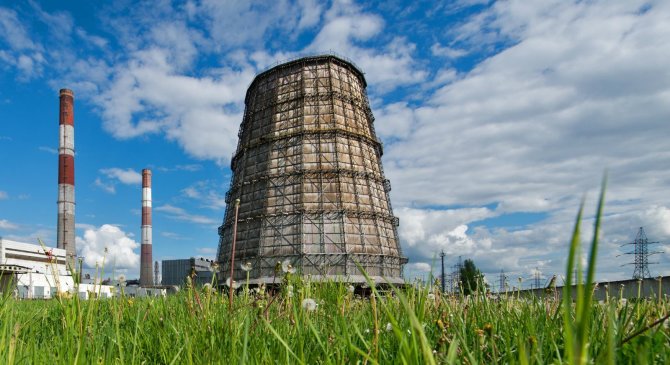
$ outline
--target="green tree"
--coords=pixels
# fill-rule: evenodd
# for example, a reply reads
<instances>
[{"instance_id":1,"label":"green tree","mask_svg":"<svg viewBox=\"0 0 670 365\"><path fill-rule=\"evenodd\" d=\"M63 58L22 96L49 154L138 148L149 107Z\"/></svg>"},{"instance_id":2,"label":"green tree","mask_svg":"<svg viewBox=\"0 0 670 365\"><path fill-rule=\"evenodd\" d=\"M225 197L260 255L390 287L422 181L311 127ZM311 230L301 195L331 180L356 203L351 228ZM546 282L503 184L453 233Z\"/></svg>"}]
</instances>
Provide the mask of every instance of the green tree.
<instances>
[{"instance_id":1,"label":"green tree","mask_svg":"<svg viewBox=\"0 0 670 365\"><path fill-rule=\"evenodd\" d=\"M461 287L464 295L468 295L473 292L477 290L479 285L483 284L483 276L474 263L471 259L466 259L463 264L463 266L460 270Z\"/></svg>"}]
</instances>

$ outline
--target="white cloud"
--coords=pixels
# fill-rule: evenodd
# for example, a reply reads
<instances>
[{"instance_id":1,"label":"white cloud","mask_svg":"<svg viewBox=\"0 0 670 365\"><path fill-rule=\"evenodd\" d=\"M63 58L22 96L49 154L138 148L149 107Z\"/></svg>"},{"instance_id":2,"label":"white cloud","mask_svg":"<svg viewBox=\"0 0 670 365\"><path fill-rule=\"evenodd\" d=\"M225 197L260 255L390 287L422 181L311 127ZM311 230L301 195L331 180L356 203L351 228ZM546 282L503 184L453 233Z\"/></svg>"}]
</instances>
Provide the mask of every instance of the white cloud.
<instances>
[{"instance_id":1,"label":"white cloud","mask_svg":"<svg viewBox=\"0 0 670 365\"><path fill-rule=\"evenodd\" d=\"M468 51L462 49L454 48L447 46L443 46L438 43L434 43L431 47L431 51L434 56L444 57L448 59L457 59L467 55Z\"/></svg>"},{"instance_id":2,"label":"white cloud","mask_svg":"<svg viewBox=\"0 0 670 365\"><path fill-rule=\"evenodd\" d=\"M160 212L166 213L168 217L176 220L185 221L198 224L211 225L216 224L218 221L209 217L193 214L187 213L184 209L174 206L168 204L161 206L157 207L153 210Z\"/></svg>"},{"instance_id":3,"label":"white cloud","mask_svg":"<svg viewBox=\"0 0 670 365\"><path fill-rule=\"evenodd\" d=\"M106 183L101 180L103 179L98 178L94 181L94 185L98 187L104 191L111 194L115 194L116 190L114 184L110 183Z\"/></svg>"},{"instance_id":4,"label":"white cloud","mask_svg":"<svg viewBox=\"0 0 670 365\"><path fill-rule=\"evenodd\" d=\"M139 255L134 250L138 248L139 244L117 226L105 224L98 228L88 229L85 230L83 237L77 237L76 242L80 257L84 257L84 262L87 267L94 268L98 265L105 265L105 270L109 272L115 269L130 269L139 268Z\"/></svg>"},{"instance_id":5,"label":"white cloud","mask_svg":"<svg viewBox=\"0 0 670 365\"><path fill-rule=\"evenodd\" d=\"M217 250L217 248L211 247L201 247L196 249L196 252L200 254L205 255L212 256L216 254Z\"/></svg>"},{"instance_id":6,"label":"white cloud","mask_svg":"<svg viewBox=\"0 0 670 365\"><path fill-rule=\"evenodd\" d=\"M219 210L225 208L226 204L225 199L225 194L222 193L228 189L215 181L206 180L204 181L199 181L182 190L183 195L188 198L194 200L199 201L202 206L212 209Z\"/></svg>"},{"instance_id":7,"label":"white cloud","mask_svg":"<svg viewBox=\"0 0 670 365\"><path fill-rule=\"evenodd\" d=\"M33 42L27 30L19 19L18 14L13 10L0 7L0 44L5 43L7 47L3 47L0 51L0 62L4 62L16 68L19 72L17 77L19 80L26 81L42 74L43 68L46 61L42 53L43 49L39 43Z\"/></svg>"},{"instance_id":8,"label":"white cloud","mask_svg":"<svg viewBox=\"0 0 670 365\"><path fill-rule=\"evenodd\" d=\"M58 150L54 148L45 146L40 146L39 145L38 150L46 152L52 154L58 154Z\"/></svg>"},{"instance_id":9,"label":"white cloud","mask_svg":"<svg viewBox=\"0 0 670 365\"><path fill-rule=\"evenodd\" d=\"M416 262L414 263L408 263L406 266L406 270L414 271L419 272L431 272L432 269L430 264L429 263L421 262Z\"/></svg>"},{"instance_id":10,"label":"white cloud","mask_svg":"<svg viewBox=\"0 0 670 365\"><path fill-rule=\"evenodd\" d=\"M156 169L162 172L166 172L181 171L193 172L202 170L203 166L199 164L189 164L185 165L176 165L173 167L157 167Z\"/></svg>"},{"instance_id":11,"label":"white cloud","mask_svg":"<svg viewBox=\"0 0 670 365\"><path fill-rule=\"evenodd\" d=\"M513 40L512 45L494 54L471 70L437 89L426 103L411 108L400 103L385 106L380 115L392 118L388 126L383 126L384 118L377 118L376 127L392 142L385 145L384 168L395 189L391 193L396 211L401 218L400 234L411 259L426 260L443 247L456 254L472 255L478 264L495 273L496 267L526 273L543 262L545 271L563 273L567 243L581 195L589 191L586 212L591 215L596 190L604 170L609 169L605 225L599 264L603 277L620 278L628 275L619 265L626 262L610 254L622 252L617 245L638 226L649 226L660 240L668 236L663 221L667 207L658 204L665 201L670 172L664 168L670 155L662 149L670 135L667 125L670 115L667 106L670 94L670 79L661 60L670 57L670 16L666 4L654 4L645 12L637 12L642 3L527 3L497 2L489 13L478 15L460 29L463 39L488 44L504 39ZM445 219L444 227L427 227L424 219L402 218L404 207L411 206L425 213L410 212L416 216L437 214L424 206L496 206L495 215L529 212L545 213L548 218L519 230L480 227L464 218ZM408 119L405 126L393 119L395 113ZM464 226L470 228L464 232L455 229Z\"/></svg>"},{"instance_id":12,"label":"white cloud","mask_svg":"<svg viewBox=\"0 0 670 365\"><path fill-rule=\"evenodd\" d=\"M0 191L0 200L3 200L8 199L8 194L4 191Z\"/></svg>"},{"instance_id":13,"label":"white cloud","mask_svg":"<svg viewBox=\"0 0 670 365\"><path fill-rule=\"evenodd\" d=\"M9 230L14 230L19 228L18 225L15 224L5 219L0 219L0 229Z\"/></svg>"},{"instance_id":14,"label":"white cloud","mask_svg":"<svg viewBox=\"0 0 670 365\"><path fill-rule=\"evenodd\" d=\"M416 65L413 56L415 45L400 37L395 37L380 50L362 47L359 44L380 34L384 28L384 21L380 16L361 12L358 7L347 2L335 2L326 14L326 22L309 46L303 51L312 52L336 52L342 54L351 59L366 73L365 77L371 89L382 93L390 91L401 85L416 84L426 79L427 73Z\"/></svg>"},{"instance_id":15,"label":"white cloud","mask_svg":"<svg viewBox=\"0 0 670 365\"><path fill-rule=\"evenodd\" d=\"M166 231L161 231L161 236L164 237L175 240L183 240L184 238L184 237L177 233Z\"/></svg>"},{"instance_id":16,"label":"white cloud","mask_svg":"<svg viewBox=\"0 0 670 365\"><path fill-rule=\"evenodd\" d=\"M124 184L132 185L141 183L142 179L141 174L134 170L130 168L126 169L116 168L107 168L105 169L101 169L100 172L108 177L108 178L117 180Z\"/></svg>"}]
</instances>

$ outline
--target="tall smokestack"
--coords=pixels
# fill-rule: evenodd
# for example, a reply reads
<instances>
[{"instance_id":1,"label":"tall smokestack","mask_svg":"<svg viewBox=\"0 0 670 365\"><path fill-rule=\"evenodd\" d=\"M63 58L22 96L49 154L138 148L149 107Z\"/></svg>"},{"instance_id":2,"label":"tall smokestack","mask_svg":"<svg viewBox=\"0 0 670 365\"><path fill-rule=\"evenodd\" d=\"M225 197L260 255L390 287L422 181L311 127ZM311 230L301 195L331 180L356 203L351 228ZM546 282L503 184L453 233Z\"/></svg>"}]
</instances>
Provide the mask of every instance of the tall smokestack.
<instances>
[{"instance_id":1,"label":"tall smokestack","mask_svg":"<svg viewBox=\"0 0 670 365\"><path fill-rule=\"evenodd\" d=\"M151 202L151 171L148 169L143 169L142 174L142 215L141 238L141 251L140 284L142 286L149 286L153 285L152 270L152 225Z\"/></svg>"},{"instance_id":2,"label":"tall smokestack","mask_svg":"<svg viewBox=\"0 0 670 365\"><path fill-rule=\"evenodd\" d=\"M75 183L74 168L74 95L72 91L68 89L60 89L60 98L59 135L59 157L58 180L58 198L57 247L66 250L66 254L71 268L74 268L76 255L75 238L75 194L74 181Z\"/></svg>"}]
</instances>

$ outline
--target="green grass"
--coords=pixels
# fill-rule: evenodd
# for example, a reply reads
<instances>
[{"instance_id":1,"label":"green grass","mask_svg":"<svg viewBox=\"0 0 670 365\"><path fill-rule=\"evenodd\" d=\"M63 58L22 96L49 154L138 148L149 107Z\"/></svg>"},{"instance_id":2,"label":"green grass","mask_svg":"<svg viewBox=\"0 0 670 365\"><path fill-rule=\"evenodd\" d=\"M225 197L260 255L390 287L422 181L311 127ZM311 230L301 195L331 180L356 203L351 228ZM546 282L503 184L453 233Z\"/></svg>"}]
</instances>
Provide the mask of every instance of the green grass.
<instances>
[{"instance_id":1,"label":"green grass","mask_svg":"<svg viewBox=\"0 0 670 365\"><path fill-rule=\"evenodd\" d=\"M234 314L229 314L227 295L202 292L188 291L162 299L136 299L124 298L84 301L73 299L42 301L18 301L8 298L3 301L0 316L0 363L120 363L124 364L143 363L309 363L422 363L516 363L535 364L567 362L571 355L566 352L566 334L561 303L550 300L519 300L514 296L493 300L482 295L472 296L466 299L440 296L429 300L427 288L404 290L394 297L377 292L372 298L354 298L342 284L309 285L310 294L319 304L316 310L308 312L299 303L306 288L294 282L295 292L293 299L283 295L273 300L265 296L236 296ZM615 300L605 304L592 304L586 321L592 329L583 346L586 361L630 363L670 363L669 332L662 324L646 330L622 345L623 340L667 314L668 302L653 300L625 305Z\"/></svg>"},{"instance_id":2,"label":"green grass","mask_svg":"<svg viewBox=\"0 0 670 365\"><path fill-rule=\"evenodd\" d=\"M575 301L518 297L515 293L494 300L480 291L466 298L443 295L428 288L415 286L392 292L374 290L370 298L355 297L344 283L309 283L295 276L285 277L277 295L243 292L235 297L232 314L229 307L227 294L199 288L190 288L170 297L137 299L124 297L112 299L81 301L77 297L38 301L18 301L10 297L0 298L0 363L135 364L217 364L275 363L336 364L425 364L448 363L478 364L617 363L670 363L670 331L666 326L669 304L664 298L623 303L615 296L605 303L593 303L591 296L593 288L588 284L579 287ZM571 281L574 268L579 279L583 270L578 264L581 208L569 252L566 274ZM603 196L601 195L587 269L587 284L593 279ZM314 311L305 310L300 302L310 297L319 304Z\"/></svg>"}]
</instances>

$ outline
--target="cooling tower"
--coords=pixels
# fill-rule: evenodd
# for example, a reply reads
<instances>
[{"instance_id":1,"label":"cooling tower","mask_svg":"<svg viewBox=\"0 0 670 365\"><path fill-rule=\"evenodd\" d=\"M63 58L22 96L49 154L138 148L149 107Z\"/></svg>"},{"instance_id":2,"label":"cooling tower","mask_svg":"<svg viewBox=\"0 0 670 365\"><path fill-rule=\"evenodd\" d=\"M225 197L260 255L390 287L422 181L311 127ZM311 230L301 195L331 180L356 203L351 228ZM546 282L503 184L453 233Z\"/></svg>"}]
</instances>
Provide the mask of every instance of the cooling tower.
<instances>
[{"instance_id":1,"label":"cooling tower","mask_svg":"<svg viewBox=\"0 0 670 365\"><path fill-rule=\"evenodd\" d=\"M226 196L227 208L223 223L219 228L220 241L217 255L224 281L229 276L234 216L234 200L240 198L235 261L235 281L247 279L239 264L251 263L250 277L253 283L280 281L274 277L277 263L287 260L303 275L316 279L330 279L361 283L365 281L357 264L378 282L402 283L402 267L407 261L402 255L397 233L398 219L393 214L389 198L390 182L385 178L381 163L382 145L375 135L372 115L365 90L366 82L362 72L352 63L331 55L324 55L299 59L276 66L256 76L246 93L244 117L239 132L239 142L231 163L233 174L229 191Z\"/></svg>"}]
</instances>

